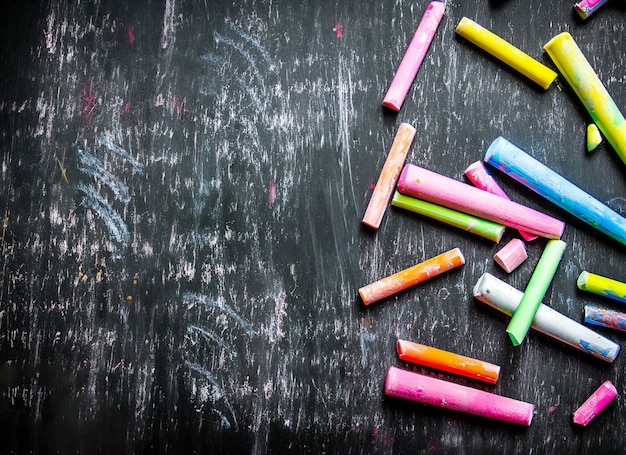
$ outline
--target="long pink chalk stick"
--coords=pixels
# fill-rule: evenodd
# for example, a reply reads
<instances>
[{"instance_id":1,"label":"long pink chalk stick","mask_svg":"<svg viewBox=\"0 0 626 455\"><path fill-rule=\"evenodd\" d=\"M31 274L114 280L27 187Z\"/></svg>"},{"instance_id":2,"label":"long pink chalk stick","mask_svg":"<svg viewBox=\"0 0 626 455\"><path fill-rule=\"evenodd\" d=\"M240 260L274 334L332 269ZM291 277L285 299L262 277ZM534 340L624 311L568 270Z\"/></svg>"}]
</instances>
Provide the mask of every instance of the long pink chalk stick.
<instances>
[{"instance_id":1,"label":"long pink chalk stick","mask_svg":"<svg viewBox=\"0 0 626 455\"><path fill-rule=\"evenodd\" d=\"M445 381L400 369L391 366L387 373L385 384L385 391L386 395L454 410L488 418L529 426L532 420L535 405L461 385Z\"/></svg>"},{"instance_id":2,"label":"long pink chalk stick","mask_svg":"<svg viewBox=\"0 0 626 455\"><path fill-rule=\"evenodd\" d=\"M608 379L574 412L573 419L574 423L584 426L588 425L593 419L602 412L617 395L617 391L613 384Z\"/></svg>"},{"instance_id":3,"label":"long pink chalk stick","mask_svg":"<svg viewBox=\"0 0 626 455\"><path fill-rule=\"evenodd\" d=\"M475 187L489 192L505 199L510 200L508 196L485 167L481 161L474 162L464 172L467 177ZM524 231L519 231L520 235L527 241L535 240L537 236L529 234Z\"/></svg>"},{"instance_id":4,"label":"long pink chalk stick","mask_svg":"<svg viewBox=\"0 0 626 455\"><path fill-rule=\"evenodd\" d=\"M382 104L387 107L395 111L399 111L429 48L445 10L445 1L433 1L428 5L420 23L397 70L390 86L385 96Z\"/></svg>"},{"instance_id":5,"label":"long pink chalk stick","mask_svg":"<svg viewBox=\"0 0 626 455\"><path fill-rule=\"evenodd\" d=\"M467 184L411 164L406 164L398 181L397 189L401 193L490 220L518 230L522 230L536 235L552 239L561 239L566 223L528 207L495 195Z\"/></svg>"},{"instance_id":6,"label":"long pink chalk stick","mask_svg":"<svg viewBox=\"0 0 626 455\"><path fill-rule=\"evenodd\" d=\"M380 174L364 216L362 223L374 229L378 229L382 220L385 210L388 205L412 142L416 133L416 129L408 123L401 123L399 127L389 152Z\"/></svg>"}]
</instances>

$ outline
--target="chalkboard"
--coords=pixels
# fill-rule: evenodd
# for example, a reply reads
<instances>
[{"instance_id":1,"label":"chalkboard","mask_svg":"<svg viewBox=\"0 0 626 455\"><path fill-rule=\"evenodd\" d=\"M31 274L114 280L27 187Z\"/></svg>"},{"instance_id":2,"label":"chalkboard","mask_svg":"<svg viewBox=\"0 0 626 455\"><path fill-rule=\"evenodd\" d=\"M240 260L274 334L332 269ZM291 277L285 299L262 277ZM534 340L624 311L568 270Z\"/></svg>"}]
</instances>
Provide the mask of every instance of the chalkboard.
<instances>
[{"instance_id":1,"label":"chalkboard","mask_svg":"<svg viewBox=\"0 0 626 455\"><path fill-rule=\"evenodd\" d=\"M523 291L544 248L543 238L528 244L529 259L509 275L496 265L492 256L517 233L509 229L499 244L389 206L378 232L364 227L360 222L398 126L405 121L418 130L407 161L459 180L469 163L482 159L489 144L500 134L617 211L625 215L626 167L606 142L591 154L586 151L587 112L562 77L545 91L455 34L454 28L465 15L553 68L542 46L560 32L569 31L622 111L626 108L625 6L621 0L611 0L586 21L575 15L572 1L451 1L402 109L396 114L380 104L428 2L402 2L243 0L61 1L9 2L0 17L0 145L2 152L0 187L0 424L0 443L5 453L623 453L622 432L626 424L623 353L611 365L532 331L520 347L513 347L504 330L509 319L474 300L471 288L485 271ZM580 322L585 303L620 309L619 303L578 290L575 279L582 270L626 281L625 248L501 174L493 174L512 199L565 221L566 252L543 302ZM529 428L384 397L384 376L391 365L533 403L536 412ZM399 361L395 349L396 339L411 340L495 363L503 368L497 385L488 385ZM465 265L366 308L358 297L357 288L456 247L464 253ZM619 397L586 429L572 424L572 412L607 378L617 386ZM598 328L598 332L622 344L626 339L622 332Z\"/></svg>"}]
</instances>

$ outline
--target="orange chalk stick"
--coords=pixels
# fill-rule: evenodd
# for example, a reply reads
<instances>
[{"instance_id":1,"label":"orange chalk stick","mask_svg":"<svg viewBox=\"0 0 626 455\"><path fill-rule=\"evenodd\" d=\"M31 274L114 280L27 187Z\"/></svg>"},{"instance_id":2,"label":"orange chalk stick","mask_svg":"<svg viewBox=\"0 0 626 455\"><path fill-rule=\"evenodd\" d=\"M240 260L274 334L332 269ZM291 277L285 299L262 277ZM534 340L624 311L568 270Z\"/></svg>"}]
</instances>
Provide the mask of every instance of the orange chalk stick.
<instances>
[{"instance_id":1,"label":"orange chalk stick","mask_svg":"<svg viewBox=\"0 0 626 455\"><path fill-rule=\"evenodd\" d=\"M365 305L369 305L380 300L445 272L465 264L465 260L459 248L455 248L446 252L375 282L360 288L358 291Z\"/></svg>"},{"instance_id":2,"label":"orange chalk stick","mask_svg":"<svg viewBox=\"0 0 626 455\"><path fill-rule=\"evenodd\" d=\"M414 138L416 131L414 127L407 123L402 123L397 132L394 140L373 192L365 214L362 223L374 229L378 229L382 220L385 210L394 191L396 183L400 174L410 147Z\"/></svg>"},{"instance_id":3,"label":"orange chalk stick","mask_svg":"<svg viewBox=\"0 0 626 455\"><path fill-rule=\"evenodd\" d=\"M397 351L401 360L468 377L495 384L499 378L500 366L483 361L467 357L447 351L424 345L404 340L397 340Z\"/></svg>"}]
</instances>

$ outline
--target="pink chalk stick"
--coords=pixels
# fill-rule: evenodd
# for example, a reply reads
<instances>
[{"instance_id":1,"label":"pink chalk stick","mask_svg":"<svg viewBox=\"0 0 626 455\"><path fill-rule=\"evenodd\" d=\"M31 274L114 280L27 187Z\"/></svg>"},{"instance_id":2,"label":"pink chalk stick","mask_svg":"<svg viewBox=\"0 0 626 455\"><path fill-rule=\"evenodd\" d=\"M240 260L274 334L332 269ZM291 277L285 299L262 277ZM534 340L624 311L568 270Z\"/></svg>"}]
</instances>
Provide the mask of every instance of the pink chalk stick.
<instances>
[{"instance_id":1,"label":"pink chalk stick","mask_svg":"<svg viewBox=\"0 0 626 455\"><path fill-rule=\"evenodd\" d=\"M385 96L382 104L387 107L395 111L399 111L429 48L445 10L445 1L433 1L428 5L420 23L397 70L390 86Z\"/></svg>"},{"instance_id":2,"label":"pink chalk stick","mask_svg":"<svg viewBox=\"0 0 626 455\"><path fill-rule=\"evenodd\" d=\"M489 192L505 199L510 200L508 196L485 167L481 161L477 161L469 166L465 171L465 174L472 184L478 188ZM527 233L523 231L519 231L520 235L527 241L535 240L537 236Z\"/></svg>"},{"instance_id":3,"label":"pink chalk stick","mask_svg":"<svg viewBox=\"0 0 626 455\"><path fill-rule=\"evenodd\" d=\"M413 140L416 133L416 129L408 123L402 123L399 127L389 152L380 174L364 216L362 223L374 229L378 229L382 220L385 210L388 205L392 195L399 175Z\"/></svg>"},{"instance_id":4,"label":"pink chalk stick","mask_svg":"<svg viewBox=\"0 0 626 455\"><path fill-rule=\"evenodd\" d=\"M527 259L527 255L524 242L516 238L509 242L500 250L494 255L494 259L507 273L511 273L514 270Z\"/></svg>"},{"instance_id":5,"label":"pink chalk stick","mask_svg":"<svg viewBox=\"0 0 626 455\"><path fill-rule=\"evenodd\" d=\"M391 366L387 373L385 384L385 395L418 402L498 420L529 426L532 420L535 405L472 388L396 368Z\"/></svg>"},{"instance_id":6,"label":"pink chalk stick","mask_svg":"<svg viewBox=\"0 0 626 455\"><path fill-rule=\"evenodd\" d=\"M518 230L523 230L532 234L552 239L560 239L565 228L565 223L548 215L512 201L504 199L488 192L456 180L411 164L406 164L398 181L397 189L401 193L490 220Z\"/></svg>"},{"instance_id":7,"label":"pink chalk stick","mask_svg":"<svg viewBox=\"0 0 626 455\"><path fill-rule=\"evenodd\" d=\"M613 384L608 379L574 412L573 419L574 423L584 426L588 425L593 419L602 412L617 395L617 391Z\"/></svg>"}]
</instances>

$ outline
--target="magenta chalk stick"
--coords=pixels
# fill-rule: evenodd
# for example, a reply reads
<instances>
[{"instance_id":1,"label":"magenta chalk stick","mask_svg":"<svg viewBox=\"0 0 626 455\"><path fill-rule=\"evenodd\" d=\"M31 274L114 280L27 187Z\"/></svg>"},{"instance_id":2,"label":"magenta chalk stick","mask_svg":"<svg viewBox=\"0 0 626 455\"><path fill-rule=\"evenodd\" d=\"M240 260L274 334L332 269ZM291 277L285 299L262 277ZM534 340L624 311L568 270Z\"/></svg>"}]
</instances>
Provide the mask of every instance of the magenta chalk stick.
<instances>
[{"instance_id":1,"label":"magenta chalk stick","mask_svg":"<svg viewBox=\"0 0 626 455\"><path fill-rule=\"evenodd\" d=\"M548 215L513 201L507 200L486 191L479 189L467 184L411 164L406 164L399 178L397 188L399 192L411 196L463 212L484 218L525 232L552 239L560 239L565 227L565 223Z\"/></svg>"},{"instance_id":2,"label":"magenta chalk stick","mask_svg":"<svg viewBox=\"0 0 626 455\"><path fill-rule=\"evenodd\" d=\"M420 23L396 72L389 88L383 100L383 105L395 111L399 111L429 48L445 10L445 1L433 1L428 5Z\"/></svg>"},{"instance_id":3,"label":"magenta chalk stick","mask_svg":"<svg viewBox=\"0 0 626 455\"><path fill-rule=\"evenodd\" d=\"M617 391L613 384L608 379L574 412L573 419L573 423L585 426L589 424L594 419L610 404L617 395Z\"/></svg>"},{"instance_id":4,"label":"magenta chalk stick","mask_svg":"<svg viewBox=\"0 0 626 455\"><path fill-rule=\"evenodd\" d=\"M524 242L516 238L509 242L500 250L494 255L494 259L507 273L511 273L514 270L527 259L527 255Z\"/></svg>"},{"instance_id":5,"label":"magenta chalk stick","mask_svg":"<svg viewBox=\"0 0 626 455\"><path fill-rule=\"evenodd\" d=\"M396 368L391 366L386 374L385 389L385 395L422 403L493 419L529 426L532 420L535 405L465 386Z\"/></svg>"},{"instance_id":6,"label":"magenta chalk stick","mask_svg":"<svg viewBox=\"0 0 626 455\"><path fill-rule=\"evenodd\" d=\"M481 161L474 162L464 172L467 177L474 186L482 190L486 191L508 200L511 200L502 188L501 188ZM520 234L524 239L526 241L530 241L534 240L538 237L520 230Z\"/></svg>"}]
</instances>

